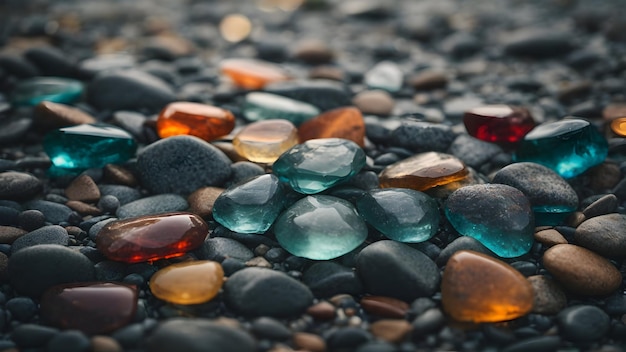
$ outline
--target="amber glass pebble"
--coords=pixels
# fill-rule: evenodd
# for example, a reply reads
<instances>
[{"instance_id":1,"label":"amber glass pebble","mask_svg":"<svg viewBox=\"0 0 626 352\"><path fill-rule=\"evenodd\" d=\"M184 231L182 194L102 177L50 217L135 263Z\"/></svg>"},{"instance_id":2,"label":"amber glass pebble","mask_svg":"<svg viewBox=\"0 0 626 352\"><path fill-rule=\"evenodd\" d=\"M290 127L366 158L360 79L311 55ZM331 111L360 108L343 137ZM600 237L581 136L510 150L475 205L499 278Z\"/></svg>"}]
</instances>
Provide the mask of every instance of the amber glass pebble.
<instances>
[{"instance_id":1,"label":"amber glass pebble","mask_svg":"<svg viewBox=\"0 0 626 352\"><path fill-rule=\"evenodd\" d=\"M190 261L178 263L168 266L156 272L152 277L150 281L150 288L153 294L158 298L171 303L184 305L205 303L215 297L221 288L224 281L224 273L220 264L214 261L202 260L200 261Z\"/></svg>"},{"instance_id":2,"label":"amber glass pebble","mask_svg":"<svg viewBox=\"0 0 626 352\"><path fill-rule=\"evenodd\" d=\"M201 217L194 214L184 213L166 213L168 214L152 215L111 222L105 225L96 237L97 247L108 259L130 263L142 262L160 259L165 259L179 256L200 246L208 234L208 226Z\"/></svg>"},{"instance_id":3,"label":"amber glass pebble","mask_svg":"<svg viewBox=\"0 0 626 352\"><path fill-rule=\"evenodd\" d=\"M427 152L418 154L390 165L385 168L379 176L381 188L407 188L422 191L430 189L437 186L441 186L464 179L468 176L469 172L464 163L454 156L442 153L434 152Z\"/></svg>"},{"instance_id":4,"label":"amber glass pebble","mask_svg":"<svg viewBox=\"0 0 626 352\"><path fill-rule=\"evenodd\" d=\"M234 116L230 111L209 105L190 102L175 102L167 105L160 113L157 120L157 132L161 138L165 138L178 135L190 135L198 137L206 141L211 141L219 137L226 135L232 131L235 125L235 120Z\"/></svg>"},{"instance_id":5,"label":"amber glass pebble","mask_svg":"<svg viewBox=\"0 0 626 352\"><path fill-rule=\"evenodd\" d=\"M222 60L220 67L222 73L226 75L238 86L245 89L260 89L269 83L287 80L290 77L278 66L269 62L251 59L240 59L235 58Z\"/></svg>"},{"instance_id":6,"label":"amber glass pebble","mask_svg":"<svg viewBox=\"0 0 626 352\"><path fill-rule=\"evenodd\" d=\"M104 334L118 329L127 325L134 318L137 307L137 291L135 286L103 282L92 282L88 283L76 283L54 286L48 289L43 295L40 302L40 312L42 320L48 324L63 329L76 329L88 334Z\"/></svg>"},{"instance_id":7,"label":"amber glass pebble","mask_svg":"<svg viewBox=\"0 0 626 352\"><path fill-rule=\"evenodd\" d=\"M253 162L266 163L272 163L284 152L298 143L298 134L297 129L290 121L279 119L270 119L252 123L243 128L233 139L233 145L236 151L242 156Z\"/></svg>"},{"instance_id":8,"label":"amber glass pebble","mask_svg":"<svg viewBox=\"0 0 626 352\"><path fill-rule=\"evenodd\" d=\"M324 113L314 118L303 123L299 128L298 132L301 143L310 139L323 138L341 138L351 140L362 147L364 146L365 128L363 117L359 109L352 107L342 107Z\"/></svg>"},{"instance_id":9,"label":"amber glass pebble","mask_svg":"<svg viewBox=\"0 0 626 352\"><path fill-rule=\"evenodd\" d=\"M612 132L621 137L626 137L626 117L621 117L613 120L610 125Z\"/></svg>"},{"instance_id":10,"label":"amber glass pebble","mask_svg":"<svg viewBox=\"0 0 626 352\"><path fill-rule=\"evenodd\" d=\"M442 304L445 312L457 321L478 322L497 322L511 320L523 316L532 310L534 299L534 294L531 284L522 274L506 263L481 253L463 250L456 253L449 259L443 274L441 287L442 297Z\"/></svg>"}]
</instances>

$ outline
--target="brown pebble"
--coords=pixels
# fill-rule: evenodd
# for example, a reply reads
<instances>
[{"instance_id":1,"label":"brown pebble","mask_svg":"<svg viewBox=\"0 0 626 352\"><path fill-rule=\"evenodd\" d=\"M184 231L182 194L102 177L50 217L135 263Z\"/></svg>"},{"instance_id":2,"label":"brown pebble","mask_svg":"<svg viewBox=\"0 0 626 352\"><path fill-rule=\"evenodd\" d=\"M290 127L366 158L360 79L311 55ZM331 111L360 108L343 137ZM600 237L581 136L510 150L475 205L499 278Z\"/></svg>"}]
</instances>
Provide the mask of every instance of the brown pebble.
<instances>
[{"instance_id":1,"label":"brown pebble","mask_svg":"<svg viewBox=\"0 0 626 352\"><path fill-rule=\"evenodd\" d=\"M391 297L377 296L367 296L360 300L361 307L368 313L386 318L395 318L397 319L404 318L409 309L409 305L405 302Z\"/></svg>"},{"instance_id":2,"label":"brown pebble","mask_svg":"<svg viewBox=\"0 0 626 352\"><path fill-rule=\"evenodd\" d=\"M577 244L593 251L603 256L610 257L622 258L626 257L626 215L618 214L607 214L594 217L582 223L576 230L574 234L574 238Z\"/></svg>"},{"instance_id":3,"label":"brown pebble","mask_svg":"<svg viewBox=\"0 0 626 352\"><path fill-rule=\"evenodd\" d=\"M121 166L113 164L108 164L104 166L103 171L104 179L114 184L118 184L127 186L131 187L135 187L138 183L137 179L131 171Z\"/></svg>"},{"instance_id":4,"label":"brown pebble","mask_svg":"<svg viewBox=\"0 0 626 352\"><path fill-rule=\"evenodd\" d=\"M394 99L388 92L381 90L369 90L358 93L353 99L353 104L364 114L371 114L383 116L387 116L392 113L395 103Z\"/></svg>"},{"instance_id":5,"label":"brown pebble","mask_svg":"<svg viewBox=\"0 0 626 352\"><path fill-rule=\"evenodd\" d=\"M436 71L426 71L418 73L414 76L409 79L409 83L414 89L419 90L431 90L445 88L448 82L448 78L444 72Z\"/></svg>"},{"instance_id":6,"label":"brown pebble","mask_svg":"<svg viewBox=\"0 0 626 352\"><path fill-rule=\"evenodd\" d=\"M567 304L567 297L561 288L551 279L543 275L536 275L528 277L528 280L533 287L534 295L534 303L532 312L539 314L555 314L561 311Z\"/></svg>"},{"instance_id":7,"label":"brown pebble","mask_svg":"<svg viewBox=\"0 0 626 352\"><path fill-rule=\"evenodd\" d=\"M608 194L598 199L585 208L582 213L584 214L587 219L597 216L606 214L613 213L618 209L619 201L614 194Z\"/></svg>"},{"instance_id":8,"label":"brown pebble","mask_svg":"<svg viewBox=\"0 0 626 352\"><path fill-rule=\"evenodd\" d=\"M573 292L581 295L600 296L607 295L615 291L621 285L622 279L621 273L605 258L587 249L577 246L569 244L559 244L552 247L545 252L543 256L543 262L545 267L554 277L559 282L567 289Z\"/></svg>"},{"instance_id":9,"label":"brown pebble","mask_svg":"<svg viewBox=\"0 0 626 352\"><path fill-rule=\"evenodd\" d=\"M571 227L577 227L586 220L586 216L581 212L572 212L566 219L566 224Z\"/></svg>"},{"instance_id":10,"label":"brown pebble","mask_svg":"<svg viewBox=\"0 0 626 352\"><path fill-rule=\"evenodd\" d=\"M249 161L245 157L241 156L234 148L231 142L219 141L213 141L215 142L211 142L211 144L221 150L232 162L243 161Z\"/></svg>"},{"instance_id":11,"label":"brown pebble","mask_svg":"<svg viewBox=\"0 0 626 352\"><path fill-rule=\"evenodd\" d=\"M71 200L81 201L86 202L96 202L100 197L100 191L96 183L90 176L83 174L74 179L70 184L65 190L65 195Z\"/></svg>"},{"instance_id":12,"label":"brown pebble","mask_svg":"<svg viewBox=\"0 0 626 352\"><path fill-rule=\"evenodd\" d=\"M293 334L293 343L295 348L304 350L312 352L326 352L326 344L323 338L317 335L311 333L301 332L297 332Z\"/></svg>"},{"instance_id":13,"label":"brown pebble","mask_svg":"<svg viewBox=\"0 0 626 352\"><path fill-rule=\"evenodd\" d=\"M81 234L85 232L84 230L79 227L75 226L67 226L65 228L68 233L68 235L76 237L80 236Z\"/></svg>"},{"instance_id":14,"label":"brown pebble","mask_svg":"<svg viewBox=\"0 0 626 352\"><path fill-rule=\"evenodd\" d=\"M189 204L189 212L196 214L204 218L210 217L212 214L213 206L217 198L224 190L223 188L213 187L204 187L198 189L188 196L187 200Z\"/></svg>"},{"instance_id":15,"label":"brown pebble","mask_svg":"<svg viewBox=\"0 0 626 352\"><path fill-rule=\"evenodd\" d=\"M323 301L311 306L307 309L306 313L312 317L317 320L329 320L335 318L335 307L330 303L326 301Z\"/></svg>"},{"instance_id":16,"label":"brown pebble","mask_svg":"<svg viewBox=\"0 0 626 352\"><path fill-rule=\"evenodd\" d=\"M323 64L332 61L334 54L332 50L325 41L315 39L305 39L296 44L293 54L294 58L310 64Z\"/></svg>"},{"instance_id":17,"label":"brown pebble","mask_svg":"<svg viewBox=\"0 0 626 352\"><path fill-rule=\"evenodd\" d=\"M97 122L95 118L84 112L76 108L70 106L49 101L41 101L35 108L33 112L33 117L35 126L44 130L84 124L89 124Z\"/></svg>"},{"instance_id":18,"label":"brown pebble","mask_svg":"<svg viewBox=\"0 0 626 352\"><path fill-rule=\"evenodd\" d=\"M93 336L91 339L92 348L91 352L122 352L123 349L119 343L114 339L108 336L103 336L97 335L99 336Z\"/></svg>"},{"instance_id":19,"label":"brown pebble","mask_svg":"<svg viewBox=\"0 0 626 352\"><path fill-rule=\"evenodd\" d=\"M28 232L22 229L10 226L0 226L0 244L11 244L18 238L22 236Z\"/></svg>"},{"instance_id":20,"label":"brown pebble","mask_svg":"<svg viewBox=\"0 0 626 352\"><path fill-rule=\"evenodd\" d=\"M557 93L557 99L562 102L568 102L575 99L585 96L591 92L592 88L592 82L588 80L582 80L584 81L566 82L561 83Z\"/></svg>"},{"instance_id":21,"label":"brown pebble","mask_svg":"<svg viewBox=\"0 0 626 352\"><path fill-rule=\"evenodd\" d=\"M609 162L605 162L589 170L588 173L590 180L589 187L595 191L598 192L605 190L610 190L618 184L622 178L621 171L619 165Z\"/></svg>"},{"instance_id":22,"label":"brown pebble","mask_svg":"<svg viewBox=\"0 0 626 352\"><path fill-rule=\"evenodd\" d=\"M309 79L325 79L329 80L340 81L340 82L345 81L346 77L345 72L341 68L333 66L323 66L317 66L313 68L309 71Z\"/></svg>"},{"instance_id":23,"label":"brown pebble","mask_svg":"<svg viewBox=\"0 0 626 352\"><path fill-rule=\"evenodd\" d=\"M370 325L370 330L373 335L382 340L392 343L398 343L404 340L412 328L411 324L405 320L397 319L383 319L375 322Z\"/></svg>"},{"instance_id":24,"label":"brown pebble","mask_svg":"<svg viewBox=\"0 0 626 352\"><path fill-rule=\"evenodd\" d=\"M607 105L604 109L602 114L604 120L609 121L613 120L620 117L626 117L626 103L624 102L621 102L617 103L612 103Z\"/></svg>"},{"instance_id":25,"label":"brown pebble","mask_svg":"<svg viewBox=\"0 0 626 352\"><path fill-rule=\"evenodd\" d=\"M251 267L255 267L272 268L272 264L264 258L259 256L258 256L248 260L245 264L246 266Z\"/></svg>"},{"instance_id":26,"label":"brown pebble","mask_svg":"<svg viewBox=\"0 0 626 352\"><path fill-rule=\"evenodd\" d=\"M6 282L8 279L8 263L9 259L7 255L3 253L0 252L0 281Z\"/></svg>"},{"instance_id":27,"label":"brown pebble","mask_svg":"<svg viewBox=\"0 0 626 352\"><path fill-rule=\"evenodd\" d=\"M80 201L71 200L65 203L65 205L82 215L101 215L102 211L98 208L97 207Z\"/></svg>"},{"instance_id":28,"label":"brown pebble","mask_svg":"<svg viewBox=\"0 0 626 352\"><path fill-rule=\"evenodd\" d=\"M568 242L557 230L553 229L548 229L536 232L535 232L534 236L535 240L541 243L547 247L551 247L558 244L567 244Z\"/></svg>"}]
</instances>

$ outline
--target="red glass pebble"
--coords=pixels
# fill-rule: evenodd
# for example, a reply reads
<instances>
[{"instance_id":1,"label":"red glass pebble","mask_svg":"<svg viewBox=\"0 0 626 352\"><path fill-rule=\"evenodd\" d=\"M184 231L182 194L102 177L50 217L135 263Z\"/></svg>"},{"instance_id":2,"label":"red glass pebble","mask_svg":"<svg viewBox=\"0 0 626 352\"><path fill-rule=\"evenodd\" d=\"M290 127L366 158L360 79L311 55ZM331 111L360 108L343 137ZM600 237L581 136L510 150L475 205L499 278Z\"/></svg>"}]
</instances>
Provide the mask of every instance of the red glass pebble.
<instances>
[{"instance_id":1,"label":"red glass pebble","mask_svg":"<svg viewBox=\"0 0 626 352\"><path fill-rule=\"evenodd\" d=\"M235 85L244 89L261 89L267 84L280 81L288 80L289 76L278 66L272 63L259 60L249 59L233 58L224 60L220 64L220 71L229 77Z\"/></svg>"},{"instance_id":2,"label":"red glass pebble","mask_svg":"<svg viewBox=\"0 0 626 352\"><path fill-rule=\"evenodd\" d=\"M504 146L510 146L522 140L527 133L534 128L536 124L528 110L524 108L505 105L486 105L469 110L464 115L463 121L468 132L471 136L484 141L500 144Z\"/></svg>"},{"instance_id":3,"label":"red glass pebble","mask_svg":"<svg viewBox=\"0 0 626 352\"><path fill-rule=\"evenodd\" d=\"M76 329L88 334L104 334L118 329L127 325L134 318L137 307L137 291L135 286L102 282L91 282L89 283L67 284L50 287L43 295L40 304L40 312L42 320L48 324L63 329Z\"/></svg>"},{"instance_id":4,"label":"red glass pebble","mask_svg":"<svg viewBox=\"0 0 626 352\"><path fill-rule=\"evenodd\" d=\"M107 223L96 237L97 248L108 258L112 260L133 263L164 259L180 256L200 246L208 234L208 226L199 215L187 213L170 213L166 214L152 215Z\"/></svg>"}]
</instances>

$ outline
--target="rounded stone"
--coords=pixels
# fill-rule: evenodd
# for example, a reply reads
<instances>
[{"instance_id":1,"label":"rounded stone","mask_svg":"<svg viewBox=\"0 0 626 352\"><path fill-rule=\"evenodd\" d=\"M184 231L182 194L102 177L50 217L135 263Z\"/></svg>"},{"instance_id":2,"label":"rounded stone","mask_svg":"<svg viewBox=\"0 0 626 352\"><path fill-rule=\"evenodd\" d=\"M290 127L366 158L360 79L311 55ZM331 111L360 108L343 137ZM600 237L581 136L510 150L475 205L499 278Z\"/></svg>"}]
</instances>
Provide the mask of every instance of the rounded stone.
<instances>
[{"instance_id":1,"label":"rounded stone","mask_svg":"<svg viewBox=\"0 0 626 352\"><path fill-rule=\"evenodd\" d=\"M8 171L0 173L0 199L11 200L22 200L30 198L39 193L42 189L42 182L36 177L28 173L12 171Z\"/></svg>"},{"instance_id":2,"label":"rounded stone","mask_svg":"<svg viewBox=\"0 0 626 352\"><path fill-rule=\"evenodd\" d=\"M215 187L203 187L198 189L188 196L187 201L189 205L189 212L193 213L202 217L205 218L212 216L213 206L215 201L218 197L224 190L223 188Z\"/></svg>"},{"instance_id":3,"label":"rounded stone","mask_svg":"<svg viewBox=\"0 0 626 352\"><path fill-rule=\"evenodd\" d=\"M175 102L167 105L160 113L157 120L157 132L161 138L165 138L178 135L192 135L207 141L214 140L231 132L235 126L235 117L230 111L210 105L190 102Z\"/></svg>"},{"instance_id":4,"label":"rounded stone","mask_svg":"<svg viewBox=\"0 0 626 352\"><path fill-rule=\"evenodd\" d=\"M228 278L224 286L224 297L227 305L240 314L248 316L293 317L304 312L313 302L313 294L304 284L283 273L269 269L252 267L238 271Z\"/></svg>"},{"instance_id":5,"label":"rounded stone","mask_svg":"<svg viewBox=\"0 0 626 352\"><path fill-rule=\"evenodd\" d=\"M137 170L143 186L153 193L179 193L188 194L201 187L210 186L220 186L227 180L231 173L230 166L231 162L225 154L215 147L197 137L189 136L174 136L156 142L148 146L138 154L137 163Z\"/></svg>"},{"instance_id":6,"label":"rounded stone","mask_svg":"<svg viewBox=\"0 0 626 352\"><path fill-rule=\"evenodd\" d=\"M559 282L566 288L572 292L580 295L599 296L607 295L613 292L619 288L622 282L622 276L615 266L603 257L587 249L569 244L559 244L552 247L545 252L543 256L543 263L545 267L554 277Z\"/></svg>"},{"instance_id":7,"label":"rounded stone","mask_svg":"<svg viewBox=\"0 0 626 352\"><path fill-rule=\"evenodd\" d=\"M220 69L222 73L226 75L238 86L245 89L260 89L271 83L283 81L290 78L278 65L260 60L234 58L224 60L220 64Z\"/></svg>"},{"instance_id":8,"label":"rounded stone","mask_svg":"<svg viewBox=\"0 0 626 352\"><path fill-rule=\"evenodd\" d=\"M199 304L207 302L214 298L222 287L224 280L224 271L219 263L211 261L188 261L170 265L156 272L150 279L150 289L154 296L165 301L175 304L189 305L192 304Z\"/></svg>"},{"instance_id":9,"label":"rounded stone","mask_svg":"<svg viewBox=\"0 0 626 352\"><path fill-rule=\"evenodd\" d=\"M358 93L351 102L364 114L370 114L383 116L387 116L392 113L395 103L393 97L387 92L383 90L369 90Z\"/></svg>"},{"instance_id":10,"label":"rounded stone","mask_svg":"<svg viewBox=\"0 0 626 352\"><path fill-rule=\"evenodd\" d=\"M451 144L456 138L456 134L451 127L443 124L408 120L410 121L404 121L396 128L392 132L389 140L390 144L408 149L417 152L446 152Z\"/></svg>"},{"instance_id":11,"label":"rounded stone","mask_svg":"<svg viewBox=\"0 0 626 352\"><path fill-rule=\"evenodd\" d=\"M220 262L224 261L227 258L234 258L243 261L248 261L254 257L254 253L243 244L233 239L222 237L215 237L211 238L207 238L201 247L194 252L199 259L206 260L210 260Z\"/></svg>"},{"instance_id":12,"label":"rounded stone","mask_svg":"<svg viewBox=\"0 0 626 352\"><path fill-rule=\"evenodd\" d=\"M574 239L576 244L589 249L601 255L608 257L622 258L626 256L626 215L620 214L607 214L593 217L585 221L577 227L574 235Z\"/></svg>"},{"instance_id":13,"label":"rounded stone","mask_svg":"<svg viewBox=\"0 0 626 352\"><path fill-rule=\"evenodd\" d=\"M69 241L68 233L65 228L57 225L51 225L49 226L45 226L30 232L16 239L11 246L11 253L14 254L17 252L26 248L41 244L55 244L63 246L67 246Z\"/></svg>"},{"instance_id":14,"label":"rounded stone","mask_svg":"<svg viewBox=\"0 0 626 352\"><path fill-rule=\"evenodd\" d=\"M325 138L341 138L350 140L362 147L364 146L365 126L362 114L356 107L342 107L325 112L305 122L299 127L298 132L300 143L312 139Z\"/></svg>"},{"instance_id":15,"label":"rounded stone","mask_svg":"<svg viewBox=\"0 0 626 352\"><path fill-rule=\"evenodd\" d=\"M339 294L346 294L357 295L361 294L363 290L363 286L360 280L352 269L337 263L329 261L322 261L312 265L303 273L302 282L308 286L316 297L324 298L333 296Z\"/></svg>"},{"instance_id":16,"label":"rounded stone","mask_svg":"<svg viewBox=\"0 0 626 352\"><path fill-rule=\"evenodd\" d=\"M283 153L298 143L298 130L292 123L287 120L279 119L269 119L251 123L240 130L235 136L232 143L238 154L253 162L264 163L272 163Z\"/></svg>"},{"instance_id":17,"label":"rounded stone","mask_svg":"<svg viewBox=\"0 0 626 352\"><path fill-rule=\"evenodd\" d=\"M596 306L586 305L579 305L570 307L560 312L557 316L558 325L560 334L568 340L576 342L592 342L600 339L608 333L611 325L609 316L602 310Z\"/></svg>"},{"instance_id":18,"label":"rounded stone","mask_svg":"<svg viewBox=\"0 0 626 352\"><path fill-rule=\"evenodd\" d=\"M96 183L89 175L83 174L74 179L70 184L65 190L65 194L69 200L73 200L87 202L96 202L100 197L100 191Z\"/></svg>"},{"instance_id":19,"label":"rounded stone","mask_svg":"<svg viewBox=\"0 0 626 352\"><path fill-rule=\"evenodd\" d=\"M89 124L97 122L95 118L79 109L71 106L52 102L50 101L41 101L35 108L33 112L33 116L36 126L42 129L58 128L83 124Z\"/></svg>"},{"instance_id":20,"label":"rounded stone","mask_svg":"<svg viewBox=\"0 0 626 352\"><path fill-rule=\"evenodd\" d=\"M607 194L596 200L585 208L583 210L583 214L587 220L588 219L598 216L613 213L617 210L619 205L619 201L617 197L613 194Z\"/></svg>"},{"instance_id":21,"label":"rounded stone","mask_svg":"<svg viewBox=\"0 0 626 352\"><path fill-rule=\"evenodd\" d=\"M243 115L250 121L256 121L272 119L282 119L287 120L298 126L304 122L318 115L320 111L318 108L308 103L283 96L264 92L253 92L246 95L244 105Z\"/></svg>"},{"instance_id":22,"label":"rounded stone","mask_svg":"<svg viewBox=\"0 0 626 352\"><path fill-rule=\"evenodd\" d=\"M90 351L91 343L88 337L83 333L79 331L75 330L66 330L68 331L63 331L57 334L48 342L46 351L51 352L86 352Z\"/></svg>"},{"instance_id":23,"label":"rounded stone","mask_svg":"<svg viewBox=\"0 0 626 352\"><path fill-rule=\"evenodd\" d=\"M556 314L566 307L567 303L567 297L561 288L553 280L546 276L542 275L536 275L528 277L528 280L533 287L534 297L533 312L540 314Z\"/></svg>"},{"instance_id":24,"label":"rounded stone","mask_svg":"<svg viewBox=\"0 0 626 352\"><path fill-rule=\"evenodd\" d=\"M184 211L188 209L188 204L185 198L177 194L160 194L139 199L120 206L117 210L116 214L120 219L124 219L142 216L153 215L164 213L180 211Z\"/></svg>"},{"instance_id":25,"label":"rounded stone","mask_svg":"<svg viewBox=\"0 0 626 352\"><path fill-rule=\"evenodd\" d=\"M415 155L397 162L386 167L379 175L380 184L381 188L390 188L394 187L403 188L408 188L420 191L424 191L439 186L444 186L455 182L464 180L468 176L469 172L464 163L460 160L453 156L446 154L434 152L427 152Z\"/></svg>"},{"instance_id":26,"label":"rounded stone","mask_svg":"<svg viewBox=\"0 0 626 352\"><path fill-rule=\"evenodd\" d=\"M436 260L437 265L441 266L445 266L448 260L457 252L463 250L468 250L492 256L495 254L487 248L479 241L472 237L466 236L460 236L451 242L444 248L440 252Z\"/></svg>"}]
</instances>

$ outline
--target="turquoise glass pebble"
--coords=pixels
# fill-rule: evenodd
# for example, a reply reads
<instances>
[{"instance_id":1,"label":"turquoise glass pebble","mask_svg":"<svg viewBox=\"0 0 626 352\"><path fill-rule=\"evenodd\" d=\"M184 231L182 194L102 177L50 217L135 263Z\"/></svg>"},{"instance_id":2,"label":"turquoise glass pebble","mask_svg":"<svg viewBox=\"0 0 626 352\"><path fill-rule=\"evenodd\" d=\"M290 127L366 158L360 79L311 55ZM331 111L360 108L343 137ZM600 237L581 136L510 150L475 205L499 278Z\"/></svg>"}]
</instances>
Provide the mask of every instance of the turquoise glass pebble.
<instances>
[{"instance_id":1,"label":"turquoise glass pebble","mask_svg":"<svg viewBox=\"0 0 626 352\"><path fill-rule=\"evenodd\" d=\"M372 189L358 199L356 204L358 212L368 223L390 239L401 242L414 243L426 241L436 234L439 223L439 213L437 202L429 196L421 192L409 189L398 188Z\"/></svg>"},{"instance_id":2,"label":"turquoise glass pebble","mask_svg":"<svg viewBox=\"0 0 626 352\"><path fill-rule=\"evenodd\" d=\"M266 232L271 226L284 208L284 203L287 196L286 188L275 175L269 174L265 174L253 178L243 183L232 186L220 194L216 200L213 207L213 216L216 221L225 227L233 231L241 233L261 234Z\"/></svg>"},{"instance_id":3,"label":"turquoise glass pebble","mask_svg":"<svg viewBox=\"0 0 626 352\"><path fill-rule=\"evenodd\" d=\"M579 119L566 119L560 121L539 125L525 136L513 158L517 162L529 161L544 165L555 171L564 178L571 178L581 174L590 168L603 162L608 154L608 144L605 138L589 122Z\"/></svg>"},{"instance_id":4,"label":"turquoise glass pebble","mask_svg":"<svg viewBox=\"0 0 626 352\"><path fill-rule=\"evenodd\" d=\"M364 151L355 143L346 139L334 138L324 138L322 139L313 139L292 147L280 156L273 165L273 171L283 182L288 182L293 189L300 193L311 194L318 193L332 187L349 179L361 170L365 164L366 158Z\"/></svg>"},{"instance_id":5,"label":"turquoise glass pebble","mask_svg":"<svg viewBox=\"0 0 626 352\"><path fill-rule=\"evenodd\" d=\"M276 238L284 249L296 256L317 260L326 260L333 259L348 253L356 248L366 240L368 232L367 226L351 203L337 197L322 195L312 195L299 200L286 210L276 221L274 231Z\"/></svg>"},{"instance_id":6,"label":"turquoise glass pebble","mask_svg":"<svg viewBox=\"0 0 626 352\"><path fill-rule=\"evenodd\" d=\"M58 129L50 132L45 136L43 144L45 150L55 167L63 169L81 170L102 167L107 164L123 163L135 155L137 146L131 135L127 132L114 126L102 124L84 124L75 126Z\"/></svg>"},{"instance_id":7,"label":"turquoise glass pebble","mask_svg":"<svg viewBox=\"0 0 626 352\"><path fill-rule=\"evenodd\" d=\"M251 121L255 121L271 119L285 119L297 126L306 121L320 114L320 110L316 107L310 104L274 94L261 92L253 92L246 95L244 103L243 113L246 118Z\"/></svg>"},{"instance_id":8,"label":"turquoise glass pebble","mask_svg":"<svg viewBox=\"0 0 626 352\"><path fill-rule=\"evenodd\" d=\"M11 101L14 106L34 106L43 101L49 101L59 103L71 104L79 100L83 92L83 84L79 81L65 78L49 77L35 77L21 82L16 86L11 96Z\"/></svg>"}]
</instances>

